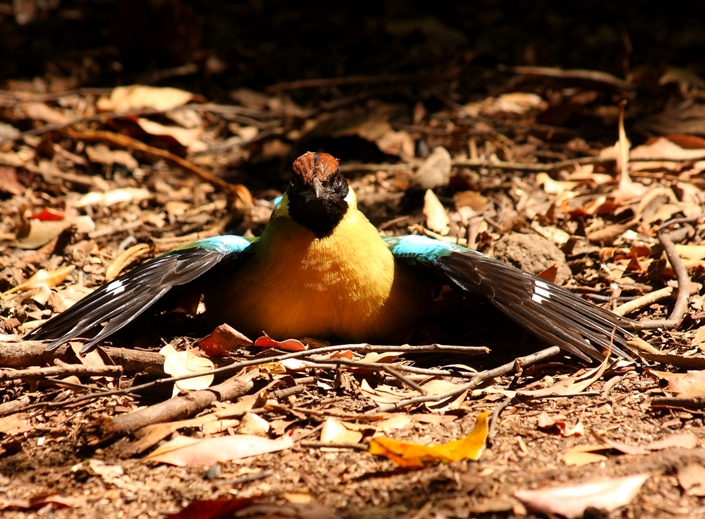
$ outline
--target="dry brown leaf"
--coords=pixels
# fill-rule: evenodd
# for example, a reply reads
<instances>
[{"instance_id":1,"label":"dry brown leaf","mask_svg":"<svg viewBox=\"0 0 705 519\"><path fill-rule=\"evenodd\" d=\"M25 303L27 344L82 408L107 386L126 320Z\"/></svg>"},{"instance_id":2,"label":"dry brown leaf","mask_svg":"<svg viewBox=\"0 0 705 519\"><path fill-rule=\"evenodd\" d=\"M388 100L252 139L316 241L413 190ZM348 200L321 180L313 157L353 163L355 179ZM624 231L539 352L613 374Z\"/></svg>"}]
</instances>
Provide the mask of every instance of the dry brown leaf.
<instances>
[{"instance_id":1,"label":"dry brown leaf","mask_svg":"<svg viewBox=\"0 0 705 519\"><path fill-rule=\"evenodd\" d=\"M569 518L583 517L586 509L590 507L605 510L609 512L628 504L635 498L644 482L649 478L651 474L640 474L619 478L605 479L577 484L561 486L536 490L518 490L513 494L529 509L547 514L557 514Z\"/></svg>"},{"instance_id":2,"label":"dry brown leaf","mask_svg":"<svg viewBox=\"0 0 705 519\"><path fill-rule=\"evenodd\" d=\"M10 436L21 434L33 430L33 427L30 422L28 413L17 413L6 416L0 418L0 433Z\"/></svg>"},{"instance_id":3,"label":"dry brown leaf","mask_svg":"<svg viewBox=\"0 0 705 519\"><path fill-rule=\"evenodd\" d=\"M360 390L363 395L373 401L378 405L394 404L402 400L419 395L417 391L400 390L400 389L387 385L382 384L373 389L369 384L365 378L360 384Z\"/></svg>"},{"instance_id":4,"label":"dry brown leaf","mask_svg":"<svg viewBox=\"0 0 705 519\"><path fill-rule=\"evenodd\" d=\"M171 137L187 149L191 153L202 151L207 148L207 145L199 140L203 133L203 127L193 128L186 128L170 125L164 125L145 118L139 118L135 121L145 133L155 136L166 136Z\"/></svg>"},{"instance_id":5,"label":"dry brown leaf","mask_svg":"<svg viewBox=\"0 0 705 519\"><path fill-rule=\"evenodd\" d=\"M552 386L543 389L518 391L517 394L523 394L531 396L564 395L574 395L582 392L602 377L609 363L609 356L607 356L600 365L594 368L572 376L567 376Z\"/></svg>"},{"instance_id":6,"label":"dry brown leaf","mask_svg":"<svg viewBox=\"0 0 705 519\"><path fill-rule=\"evenodd\" d=\"M598 440L604 444L609 447L625 454L634 455L642 455L646 454L650 452L649 450L643 447L632 445L627 444L610 439L605 437L599 433L592 431L593 436Z\"/></svg>"},{"instance_id":7,"label":"dry brown leaf","mask_svg":"<svg viewBox=\"0 0 705 519\"><path fill-rule=\"evenodd\" d=\"M291 434L287 434L277 439L271 439L249 435L236 435L213 438L192 438L184 436L178 436L174 439L160 446L153 452L144 458L144 461L151 461L167 463L178 466L200 466L209 467L217 463L229 461L236 461L266 453L284 450L293 446L293 439Z\"/></svg>"},{"instance_id":8,"label":"dry brown leaf","mask_svg":"<svg viewBox=\"0 0 705 519\"><path fill-rule=\"evenodd\" d=\"M582 424L579 420L573 427L569 427L566 421L561 418L551 418L546 412L542 412L539 416L537 425L539 429L549 433L566 437L569 436L585 436L585 432Z\"/></svg>"},{"instance_id":9,"label":"dry brown leaf","mask_svg":"<svg viewBox=\"0 0 705 519\"><path fill-rule=\"evenodd\" d=\"M103 164L108 166L112 166L115 164L122 164L129 170L133 170L139 166L138 162L131 153L125 150L111 150L106 144L97 144L94 146L86 146L86 154L91 162Z\"/></svg>"},{"instance_id":10,"label":"dry brown leaf","mask_svg":"<svg viewBox=\"0 0 705 519\"><path fill-rule=\"evenodd\" d=\"M467 391L465 391L460 394L437 402L424 402L424 406L430 411L439 412L444 412L450 410L459 409L467 395ZM458 385L442 379L435 379L421 385L428 395L435 395L447 392L456 389Z\"/></svg>"},{"instance_id":11,"label":"dry brown leaf","mask_svg":"<svg viewBox=\"0 0 705 519\"><path fill-rule=\"evenodd\" d=\"M17 172L16 168L12 167L0 166L0 191L13 195L21 195L26 191L26 187L19 182L17 178Z\"/></svg>"},{"instance_id":12,"label":"dry brown leaf","mask_svg":"<svg viewBox=\"0 0 705 519\"><path fill-rule=\"evenodd\" d=\"M647 372L661 379L667 381L668 385L668 390L675 395L685 398L691 398L705 396L705 370L689 371L686 373L677 373L665 372L653 370Z\"/></svg>"},{"instance_id":13,"label":"dry brown leaf","mask_svg":"<svg viewBox=\"0 0 705 519\"><path fill-rule=\"evenodd\" d=\"M669 448L675 448L692 449L696 447L698 443L698 439L693 433L682 433L671 435L659 440L649 443L643 447L651 451L663 450Z\"/></svg>"},{"instance_id":14,"label":"dry brown leaf","mask_svg":"<svg viewBox=\"0 0 705 519\"><path fill-rule=\"evenodd\" d=\"M229 352L238 347L251 345L252 341L247 337L227 324L222 324L214 329L212 333L201 339L198 343L198 347L206 353L209 357L227 355Z\"/></svg>"},{"instance_id":15,"label":"dry brown leaf","mask_svg":"<svg viewBox=\"0 0 705 519\"><path fill-rule=\"evenodd\" d=\"M705 468L703 465L696 463L691 463L678 469L677 478L681 487L685 490L687 495L700 496L705 496Z\"/></svg>"},{"instance_id":16,"label":"dry brown leaf","mask_svg":"<svg viewBox=\"0 0 705 519\"><path fill-rule=\"evenodd\" d=\"M70 122L72 118L57 110L41 102L29 102L20 104L19 109L24 111L28 118L55 124L64 124Z\"/></svg>"},{"instance_id":17,"label":"dry brown leaf","mask_svg":"<svg viewBox=\"0 0 705 519\"><path fill-rule=\"evenodd\" d=\"M405 131L395 131L391 130L385 132L382 136L374 140L375 143L381 151L385 153L402 157L413 157L414 153L414 139Z\"/></svg>"}]
</instances>

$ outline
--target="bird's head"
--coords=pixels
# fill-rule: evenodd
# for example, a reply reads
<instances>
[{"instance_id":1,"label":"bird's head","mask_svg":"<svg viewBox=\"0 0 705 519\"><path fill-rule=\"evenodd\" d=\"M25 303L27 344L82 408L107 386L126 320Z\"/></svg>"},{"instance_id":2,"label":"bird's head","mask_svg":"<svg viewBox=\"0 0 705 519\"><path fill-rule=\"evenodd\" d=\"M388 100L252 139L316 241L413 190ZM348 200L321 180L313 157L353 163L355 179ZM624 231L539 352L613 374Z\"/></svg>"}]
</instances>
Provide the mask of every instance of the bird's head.
<instances>
[{"instance_id":1,"label":"bird's head","mask_svg":"<svg viewBox=\"0 0 705 519\"><path fill-rule=\"evenodd\" d=\"M312 231L319 239L330 235L338 224L342 220L350 206L355 204L354 195L339 168L339 160L328 154L322 153L307 152L295 160L293 164L293 172L287 192L282 204L282 208L292 220Z\"/></svg>"}]
</instances>

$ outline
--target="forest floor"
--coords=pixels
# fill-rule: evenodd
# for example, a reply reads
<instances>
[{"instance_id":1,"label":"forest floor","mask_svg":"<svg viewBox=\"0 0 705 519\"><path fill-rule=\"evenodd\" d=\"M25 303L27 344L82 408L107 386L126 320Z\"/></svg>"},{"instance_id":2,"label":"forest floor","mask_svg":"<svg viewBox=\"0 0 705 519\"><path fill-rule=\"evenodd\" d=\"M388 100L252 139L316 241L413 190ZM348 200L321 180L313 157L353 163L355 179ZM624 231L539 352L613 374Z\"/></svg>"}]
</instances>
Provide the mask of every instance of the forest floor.
<instances>
[{"instance_id":1,"label":"forest floor","mask_svg":"<svg viewBox=\"0 0 705 519\"><path fill-rule=\"evenodd\" d=\"M274 76L271 47L236 47L243 86L233 86L234 75L218 80L229 60L201 50L203 40L156 47L163 54L197 56L178 67L143 66L127 60L131 47L115 36L126 13L117 13L111 45L80 53L43 50L54 65L33 76L18 68L4 70L0 108L0 508L6 517L180 517L435 518L547 516L590 517L702 517L705 513L705 343L703 282L705 270L705 81L686 67L647 65L627 76L597 71L604 54L577 70L549 67L505 68L463 48L463 34L429 17L385 29L397 39L385 59L399 67L337 77L327 62L303 76ZM20 338L107 281L154 256L197 239L227 233L257 237L269 220L275 199L286 188L292 160L308 150L337 156L363 211L383 235L423 234L475 249L550 280L637 321L675 319L677 323L640 332L635 357L588 366L521 331L487 304L444 292L435 303L435 321L410 332L407 345L331 345L312 339L298 343L236 344L216 356L198 340L214 331L183 313L144 317L82 358L80 339L47 354L42 344ZM172 397L173 382L163 383L165 375L209 368L225 368L183 389L199 406ZM438 451L423 449L467 437L481 444L441 463ZM7 10L0 9L1 44L30 37ZM370 453L380 436L404 441L406 459ZM171 2L172 11L151 14L189 27L188 3ZM39 20L71 20L71 9L104 9L98 4L67 4ZM425 73L410 75L399 58L401 49L424 61ZM367 56L372 61L378 34L369 23ZM531 44L523 51L561 54L555 41L552 48ZM447 397L420 402L418 388ZM349 50L341 42L325 60L334 61ZM442 62L434 52L450 47L452 57ZM305 41L286 51L304 56Z\"/></svg>"}]
</instances>

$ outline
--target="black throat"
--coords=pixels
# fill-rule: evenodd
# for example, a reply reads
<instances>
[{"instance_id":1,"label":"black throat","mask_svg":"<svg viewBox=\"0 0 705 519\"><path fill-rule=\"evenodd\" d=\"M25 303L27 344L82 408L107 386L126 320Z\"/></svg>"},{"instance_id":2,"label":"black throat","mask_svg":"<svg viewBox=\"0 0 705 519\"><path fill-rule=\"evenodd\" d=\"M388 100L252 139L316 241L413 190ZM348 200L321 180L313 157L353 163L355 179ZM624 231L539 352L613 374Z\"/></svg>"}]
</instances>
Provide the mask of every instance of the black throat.
<instances>
[{"instance_id":1,"label":"black throat","mask_svg":"<svg viewBox=\"0 0 705 519\"><path fill-rule=\"evenodd\" d=\"M330 235L343 218L348 209L348 204L345 199L348 192L347 182L341 177L342 185L336 186L331 186L330 192L320 198L312 198L310 188L306 186L299 190L296 182L292 183L288 193L288 209L289 215L294 221L313 232L317 238L323 238ZM335 182L334 178L331 182Z\"/></svg>"}]
</instances>

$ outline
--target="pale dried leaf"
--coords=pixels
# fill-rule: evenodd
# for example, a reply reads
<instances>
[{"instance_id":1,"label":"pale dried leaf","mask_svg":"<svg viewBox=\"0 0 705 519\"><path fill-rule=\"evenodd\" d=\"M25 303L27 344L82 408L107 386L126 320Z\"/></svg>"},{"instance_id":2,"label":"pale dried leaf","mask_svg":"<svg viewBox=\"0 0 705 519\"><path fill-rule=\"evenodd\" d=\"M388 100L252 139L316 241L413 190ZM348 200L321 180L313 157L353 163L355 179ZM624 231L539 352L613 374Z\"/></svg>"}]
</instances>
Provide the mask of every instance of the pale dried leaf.
<instances>
[{"instance_id":1,"label":"pale dried leaf","mask_svg":"<svg viewBox=\"0 0 705 519\"><path fill-rule=\"evenodd\" d=\"M635 498L644 482L649 478L651 474L640 474L620 478L605 479L574 485L568 485L536 490L519 490L514 494L528 509L548 514L557 514L569 518L582 517L588 506L610 512L628 504Z\"/></svg>"},{"instance_id":2,"label":"pale dried leaf","mask_svg":"<svg viewBox=\"0 0 705 519\"><path fill-rule=\"evenodd\" d=\"M126 86L116 87L109 96L102 96L97 103L98 110L105 111L121 112L146 108L150 108L161 111L166 111L185 104L196 98L196 96L189 92L175 88L165 87L156 87L141 85L132 85Z\"/></svg>"},{"instance_id":3,"label":"pale dried leaf","mask_svg":"<svg viewBox=\"0 0 705 519\"><path fill-rule=\"evenodd\" d=\"M582 466L603 461L607 459L607 457L596 452L604 451L608 448L603 445L578 445L563 453L561 458L566 465L571 466Z\"/></svg>"},{"instance_id":4,"label":"pale dried leaf","mask_svg":"<svg viewBox=\"0 0 705 519\"><path fill-rule=\"evenodd\" d=\"M450 219L445 209L433 191L429 189L425 192L424 201L424 205L423 212L426 217L426 224L429 229L442 235L447 235L450 230Z\"/></svg>"},{"instance_id":5,"label":"pale dried leaf","mask_svg":"<svg viewBox=\"0 0 705 519\"><path fill-rule=\"evenodd\" d=\"M229 461L237 461L266 453L280 451L292 447L294 442L291 434L287 434L277 439L271 439L250 435L234 435L222 437L197 439L183 436L179 436L163 445L143 459L147 461L163 462L178 466L200 466L209 467L217 463Z\"/></svg>"},{"instance_id":6,"label":"pale dried leaf","mask_svg":"<svg viewBox=\"0 0 705 519\"><path fill-rule=\"evenodd\" d=\"M450 179L451 171L452 159L449 152L444 147L438 146L432 152L425 160L415 174L412 180L412 186L422 189L432 189L447 185Z\"/></svg>"},{"instance_id":7,"label":"pale dried leaf","mask_svg":"<svg viewBox=\"0 0 705 519\"><path fill-rule=\"evenodd\" d=\"M266 436L270 427L268 423L265 419L254 413L247 412L241 419L238 429L239 434L247 435Z\"/></svg>"},{"instance_id":8,"label":"pale dried leaf","mask_svg":"<svg viewBox=\"0 0 705 519\"><path fill-rule=\"evenodd\" d=\"M328 418L323 425L320 436L320 441L324 443L357 443L362 439L363 435L361 432L347 429L345 424L333 418Z\"/></svg>"},{"instance_id":9,"label":"pale dried leaf","mask_svg":"<svg viewBox=\"0 0 705 519\"><path fill-rule=\"evenodd\" d=\"M212 370L214 366L213 362L209 359L197 356L190 351L176 351L172 345L168 344L161 349L159 353L165 356L164 368L164 372L175 377L184 375L188 375ZM173 397L182 390L198 390L208 388L212 383L214 379L214 375L211 374L182 380L176 382L173 391Z\"/></svg>"}]
</instances>

